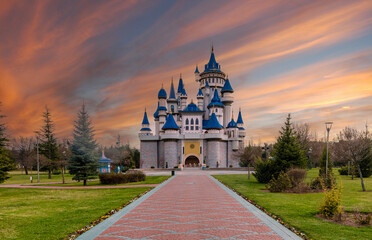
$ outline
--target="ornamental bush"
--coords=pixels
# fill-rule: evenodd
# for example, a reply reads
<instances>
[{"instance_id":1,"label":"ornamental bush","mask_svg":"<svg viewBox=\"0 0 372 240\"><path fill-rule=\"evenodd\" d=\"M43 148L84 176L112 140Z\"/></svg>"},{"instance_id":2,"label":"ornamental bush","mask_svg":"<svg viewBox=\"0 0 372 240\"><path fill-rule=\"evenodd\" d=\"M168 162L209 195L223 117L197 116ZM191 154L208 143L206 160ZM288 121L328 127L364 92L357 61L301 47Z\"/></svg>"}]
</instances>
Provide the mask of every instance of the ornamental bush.
<instances>
[{"instance_id":1,"label":"ornamental bush","mask_svg":"<svg viewBox=\"0 0 372 240\"><path fill-rule=\"evenodd\" d=\"M292 188L291 180L287 173L281 172L278 177L277 179L273 178L270 181L267 185L267 189L271 192L283 192L287 190Z\"/></svg>"},{"instance_id":2,"label":"ornamental bush","mask_svg":"<svg viewBox=\"0 0 372 240\"><path fill-rule=\"evenodd\" d=\"M304 179L306 178L307 172L305 169L297 168L292 168L286 173L288 176L290 178L292 187L297 187L303 184Z\"/></svg>"},{"instance_id":3,"label":"ornamental bush","mask_svg":"<svg viewBox=\"0 0 372 240\"><path fill-rule=\"evenodd\" d=\"M341 202L341 197L342 187L337 188L337 190L334 184L330 190L325 189L324 187L324 197L320 207L319 212L323 217L330 219L336 216L341 215L342 211Z\"/></svg>"},{"instance_id":4,"label":"ornamental bush","mask_svg":"<svg viewBox=\"0 0 372 240\"><path fill-rule=\"evenodd\" d=\"M101 184L119 184L133 182L145 181L146 176L143 172L137 171L128 171L128 172L124 174L120 173L101 173L100 172L99 177Z\"/></svg>"}]
</instances>

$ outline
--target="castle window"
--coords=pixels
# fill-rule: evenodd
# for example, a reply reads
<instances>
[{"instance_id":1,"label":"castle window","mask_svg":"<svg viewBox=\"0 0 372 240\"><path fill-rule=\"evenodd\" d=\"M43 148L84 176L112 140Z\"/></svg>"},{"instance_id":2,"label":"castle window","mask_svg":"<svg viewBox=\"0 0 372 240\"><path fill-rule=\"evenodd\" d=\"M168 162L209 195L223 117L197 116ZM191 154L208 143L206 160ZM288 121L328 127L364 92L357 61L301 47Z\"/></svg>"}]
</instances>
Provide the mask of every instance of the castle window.
<instances>
[{"instance_id":1,"label":"castle window","mask_svg":"<svg viewBox=\"0 0 372 240\"><path fill-rule=\"evenodd\" d=\"M214 78L212 78L212 83L214 83Z\"/></svg>"},{"instance_id":2,"label":"castle window","mask_svg":"<svg viewBox=\"0 0 372 240\"><path fill-rule=\"evenodd\" d=\"M200 154L202 154L202 147L200 147Z\"/></svg>"},{"instance_id":3,"label":"castle window","mask_svg":"<svg viewBox=\"0 0 372 240\"><path fill-rule=\"evenodd\" d=\"M189 123L189 119L187 117L186 121L186 125L190 124Z\"/></svg>"},{"instance_id":4,"label":"castle window","mask_svg":"<svg viewBox=\"0 0 372 240\"><path fill-rule=\"evenodd\" d=\"M194 126L192 126L191 125L190 130L194 130Z\"/></svg>"},{"instance_id":5,"label":"castle window","mask_svg":"<svg viewBox=\"0 0 372 240\"><path fill-rule=\"evenodd\" d=\"M189 130L189 126L186 126L185 129L188 130Z\"/></svg>"},{"instance_id":6,"label":"castle window","mask_svg":"<svg viewBox=\"0 0 372 240\"><path fill-rule=\"evenodd\" d=\"M199 125L199 122L198 117L195 121L195 124L198 125Z\"/></svg>"},{"instance_id":7,"label":"castle window","mask_svg":"<svg viewBox=\"0 0 372 240\"><path fill-rule=\"evenodd\" d=\"M195 124L194 123L194 119L191 119L191 125Z\"/></svg>"},{"instance_id":8,"label":"castle window","mask_svg":"<svg viewBox=\"0 0 372 240\"><path fill-rule=\"evenodd\" d=\"M171 112L174 113L174 105L171 105Z\"/></svg>"},{"instance_id":9,"label":"castle window","mask_svg":"<svg viewBox=\"0 0 372 240\"><path fill-rule=\"evenodd\" d=\"M195 126L195 130L199 130L199 126Z\"/></svg>"}]
</instances>

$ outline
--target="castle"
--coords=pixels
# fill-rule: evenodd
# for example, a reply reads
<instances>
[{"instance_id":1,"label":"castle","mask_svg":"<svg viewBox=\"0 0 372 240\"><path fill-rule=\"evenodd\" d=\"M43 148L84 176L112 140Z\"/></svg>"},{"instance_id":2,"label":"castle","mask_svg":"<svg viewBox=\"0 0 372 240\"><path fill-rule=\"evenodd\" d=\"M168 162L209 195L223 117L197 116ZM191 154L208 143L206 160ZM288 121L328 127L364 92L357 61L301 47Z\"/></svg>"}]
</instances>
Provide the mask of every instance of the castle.
<instances>
[{"instance_id":1,"label":"castle","mask_svg":"<svg viewBox=\"0 0 372 240\"><path fill-rule=\"evenodd\" d=\"M184 87L181 75L176 93L172 80L168 97L163 85L158 94L158 107L154 114L155 130L151 131L146 109L145 111L139 135L140 141L140 164L141 168L173 168L176 166L184 167L195 166L208 166L211 168L216 168L239 167L239 161L236 152L244 146L245 130L240 109L236 122L233 116L232 105L234 101L233 95L234 91L227 76L221 69L220 64L216 62L213 47L209 61L205 66L204 71L200 73L197 65L195 72L195 80L200 86L196 96L197 100L194 104L193 100L188 101L188 96Z\"/></svg>"}]
</instances>

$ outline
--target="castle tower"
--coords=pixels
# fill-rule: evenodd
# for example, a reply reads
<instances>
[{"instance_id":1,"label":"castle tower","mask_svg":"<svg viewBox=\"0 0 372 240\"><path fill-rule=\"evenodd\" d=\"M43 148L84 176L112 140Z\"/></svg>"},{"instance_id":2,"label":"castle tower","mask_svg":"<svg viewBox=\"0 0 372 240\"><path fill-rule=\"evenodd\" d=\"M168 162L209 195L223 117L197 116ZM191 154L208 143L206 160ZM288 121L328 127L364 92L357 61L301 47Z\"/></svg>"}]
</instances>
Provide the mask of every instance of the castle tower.
<instances>
[{"instance_id":1,"label":"castle tower","mask_svg":"<svg viewBox=\"0 0 372 240\"><path fill-rule=\"evenodd\" d=\"M167 111L166 104L167 94L162 85L162 87L159 91L158 95L159 103L159 128L160 128L164 125L166 121Z\"/></svg>"},{"instance_id":2,"label":"castle tower","mask_svg":"<svg viewBox=\"0 0 372 240\"><path fill-rule=\"evenodd\" d=\"M199 82L200 78L200 73L198 69L198 67L196 64L196 68L194 73L195 77L195 81L198 82Z\"/></svg>"},{"instance_id":3,"label":"castle tower","mask_svg":"<svg viewBox=\"0 0 372 240\"><path fill-rule=\"evenodd\" d=\"M237 124L239 131L239 147L242 148L244 147L244 139L246 135L246 133L244 127L244 123L242 117L241 110L239 107L239 114L237 120Z\"/></svg>"},{"instance_id":4,"label":"castle tower","mask_svg":"<svg viewBox=\"0 0 372 240\"><path fill-rule=\"evenodd\" d=\"M144 115L142 123L142 128L140 130L140 134L143 135L152 135L149 122L148 119L146 109L145 110Z\"/></svg>"},{"instance_id":5,"label":"castle tower","mask_svg":"<svg viewBox=\"0 0 372 240\"><path fill-rule=\"evenodd\" d=\"M221 101L217 88L217 86L214 91L214 93L213 97L211 101L208 105L209 113L211 108L214 108L214 112L219 122L223 122L224 109L224 105Z\"/></svg>"},{"instance_id":6,"label":"castle tower","mask_svg":"<svg viewBox=\"0 0 372 240\"><path fill-rule=\"evenodd\" d=\"M188 99L187 94L185 90L186 89L183 89L181 94L180 97L180 107L181 111L185 109L187 104L187 97Z\"/></svg>"},{"instance_id":7,"label":"castle tower","mask_svg":"<svg viewBox=\"0 0 372 240\"><path fill-rule=\"evenodd\" d=\"M177 124L174 119L173 114L169 113L166 122L162 128L164 132L163 138L164 140L164 163L172 168L178 165L179 158L177 152L177 139L179 135L179 128Z\"/></svg>"},{"instance_id":8,"label":"castle tower","mask_svg":"<svg viewBox=\"0 0 372 240\"><path fill-rule=\"evenodd\" d=\"M197 94L197 104L199 105L197 105L199 109L203 111L204 109L204 96L201 88L199 88L199 90Z\"/></svg>"},{"instance_id":9,"label":"castle tower","mask_svg":"<svg viewBox=\"0 0 372 240\"><path fill-rule=\"evenodd\" d=\"M232 117L230 122L227 125L227 130L229 141L232 141L232 150L238 150L238 126L236 122L235 122L233 117Z\"/></svg>"},{"instance_id":10,"label":"castle tower","mask_svg":"<svg viewBox=\"0 0 372 240\"><path fill-rule=\"evenodd\" d=\"M178 99L177 101L176 96L173 83L173 78L172 78L169 97L167 100L168 110L169 113L173 113L177 115L178 113Z\"/></svg>"},{"instance_id":11,"label":"castle tower","mask_svg":"<svg viewBox=\"0 0 372 240\"><path fill-rule=\"evenodd\" d=\"M159 135L159 100L158 102L157 109L153 115L154 116L155 126L155 135Z\"/></svg>"},{"instance_id":12,"label":"castle tower","mask_svg":"<svg viewBox=\"0 0 372 240\"><path fill-rule=\"evenodd\" d=\"M224 118L223 125L225 128L228 124L228 122L231 118L231 111L232 113L231 107L234 99L233 96L233 92L234 92L231 86L229 79L227 78L223 87L221 91L222 97L222 102L225 106L224 111Z\"/></svg>"}]
</instances>

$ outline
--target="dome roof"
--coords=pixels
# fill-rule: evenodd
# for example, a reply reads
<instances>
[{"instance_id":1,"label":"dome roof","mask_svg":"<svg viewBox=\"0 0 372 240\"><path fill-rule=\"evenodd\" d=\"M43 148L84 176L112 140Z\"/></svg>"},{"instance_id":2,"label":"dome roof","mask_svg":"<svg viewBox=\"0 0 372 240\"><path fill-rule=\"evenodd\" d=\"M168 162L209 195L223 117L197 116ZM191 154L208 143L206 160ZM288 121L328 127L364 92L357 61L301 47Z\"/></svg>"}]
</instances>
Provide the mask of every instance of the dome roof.
<instances>
[{"instance_id":1,"label":"dome roof","mask_svg":"<svg viewBox=\"0 0 372 240\"><path fill-rule=\"evenodd\" d=\"M158 105L157 109L153 115L155 119L159 119L159 103L158 101Z\"/></svg>"},{"instance_id":2,"label":"dome roof","mask_svg":"<svg viewBox=\"0 0 372 240\"><path fill-rule=\"evenodd\" d=\"M220 96L219 98L217 87L214 92L214 95L211 101L208 105L208 108L215 106L224 107L224 105L221 101Z\"/></svg>"},{"instance_id":3,"label":"dome roof","mask_svg":"<svg viewBox=\"0 0 372 240\"><path fill-rule=\"evenodd\" d=\"M234 119L233 119L228 123L227 128L237 128L238 127L236 121L235 123Z\"/></svg>"},{"instance_id":4,"label":"dome roof","mask_svg":"<svg viewBox=\"0 0 372 240\"><path fill-rule=\"evenodd\" d=\"M160 99L161 98L165 98L166 99L167 98L167 94L165 90L166 89L161 88L158 94L158 98Z\"/></svg>"},{"instance_id":5,"label":"dome roof","mask_svg":"<svg viewBox=\"0 0 372 240\"><path fill-rule=\"evenodd\" d=\"M182 112L202 112L192 101Z\"/></svg>"}]
</instances>

